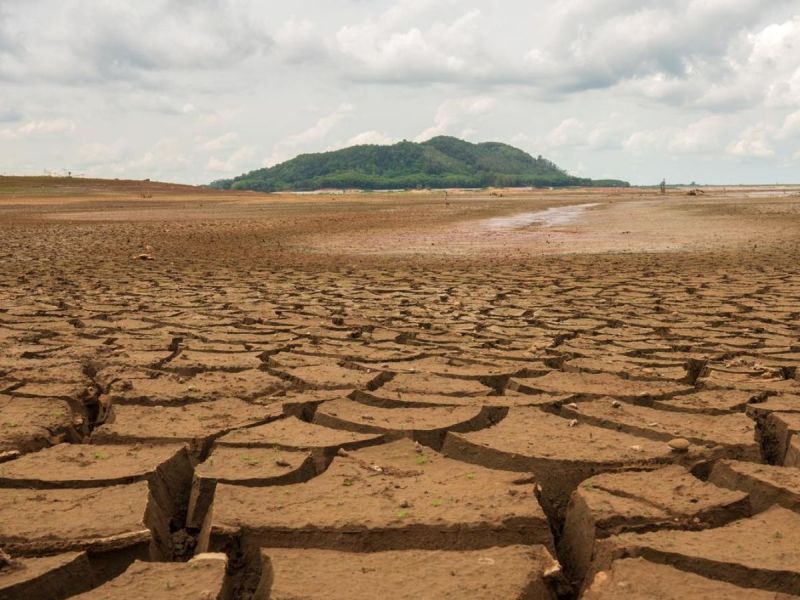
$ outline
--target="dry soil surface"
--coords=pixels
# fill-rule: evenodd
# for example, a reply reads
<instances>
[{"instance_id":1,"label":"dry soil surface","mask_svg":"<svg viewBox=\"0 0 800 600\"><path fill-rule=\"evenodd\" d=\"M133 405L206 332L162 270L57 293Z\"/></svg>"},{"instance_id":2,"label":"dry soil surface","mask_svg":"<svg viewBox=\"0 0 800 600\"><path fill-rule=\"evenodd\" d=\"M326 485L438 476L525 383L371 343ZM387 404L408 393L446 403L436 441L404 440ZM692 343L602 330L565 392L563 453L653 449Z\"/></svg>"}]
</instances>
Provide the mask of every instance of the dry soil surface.
<instances>
[{"instance_id":1,"label":"dry soil surface","mask_svg":"<svg viewBox=\"0 0 800 600\"><path fill-rule=\"evenodd\" d=\"M696 196L647 190L462 191L367 194L263 195L140 182L0 177L0 599L90 598L355 599L787 598L800 596L800 470L800 188L716 188Z\"/></svg>"}]
</instances>

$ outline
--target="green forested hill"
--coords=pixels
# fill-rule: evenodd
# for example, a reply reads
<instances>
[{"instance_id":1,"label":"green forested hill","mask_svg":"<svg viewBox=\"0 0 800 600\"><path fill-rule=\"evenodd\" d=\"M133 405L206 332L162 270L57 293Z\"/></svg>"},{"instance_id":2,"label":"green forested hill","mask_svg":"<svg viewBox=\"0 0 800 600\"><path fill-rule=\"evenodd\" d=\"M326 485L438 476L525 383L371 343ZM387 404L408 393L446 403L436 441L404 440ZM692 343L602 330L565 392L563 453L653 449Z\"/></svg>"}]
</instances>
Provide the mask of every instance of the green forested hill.
<instances>
[{"instance_id":1,"label":"green forested hill","mask_svg":"<svg viewBox=\"0 0 800 600\"><path fill-rule=\"evenodd\" d=\"M535 158L521 150L502 143L487 143L475 144L450 137L441 136L422 143L404 141L390 146L362 145L331 152L302 155L273 167L256 170L232 179L213 182L212 186L225 189L271 191L301 191L327 188L346 189L402 189L417 188L559 186L628 186L627 182L612 180L596 181L571 176L551 162L541 157Z\"/></svg>"}]
</instances>

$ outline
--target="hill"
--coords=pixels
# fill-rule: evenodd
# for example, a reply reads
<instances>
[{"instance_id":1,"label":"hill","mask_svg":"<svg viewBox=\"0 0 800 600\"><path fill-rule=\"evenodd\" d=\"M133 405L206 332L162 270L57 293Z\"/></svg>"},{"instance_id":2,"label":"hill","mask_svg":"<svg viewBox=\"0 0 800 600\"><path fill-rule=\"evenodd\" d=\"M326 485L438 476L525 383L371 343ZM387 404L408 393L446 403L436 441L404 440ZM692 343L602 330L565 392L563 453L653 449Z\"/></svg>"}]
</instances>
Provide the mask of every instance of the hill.
<instances>
[{"instance_id":1,"label":"hill","mask_svg":"<svg viewBox=\"0 0 800 600\"><path fill-rule=\"evenodd\" d=\"M390 146L361 145L330 152L302 155L273 167L255 170L232 179L214 181L211 186L223 189L255 190L268 192L279 191L304 191L327 188L342 189L367 189L460 188L548 186L594 186L627 187L627 182L615 180L596 181L572 176L547 159L540 157L534 158L525 152L509 145L494 142L475 144L451 137L441 136L422 143L404 141Z\"/></svg>"},{"instance_id":2,"label":"hill","mask_svg":"<svg viewBox=\"0 0 800 600\"><path fill-rule=\"evenodd\" d=\"M0 198L5 197L107 197L119 195L129 197L151 197L155 194L162 195L190 195L203 194L212 195L216 192L205 187L146 180L103 179L97 178L57 176L0 176Z\"/></svg>"}]
</instances>

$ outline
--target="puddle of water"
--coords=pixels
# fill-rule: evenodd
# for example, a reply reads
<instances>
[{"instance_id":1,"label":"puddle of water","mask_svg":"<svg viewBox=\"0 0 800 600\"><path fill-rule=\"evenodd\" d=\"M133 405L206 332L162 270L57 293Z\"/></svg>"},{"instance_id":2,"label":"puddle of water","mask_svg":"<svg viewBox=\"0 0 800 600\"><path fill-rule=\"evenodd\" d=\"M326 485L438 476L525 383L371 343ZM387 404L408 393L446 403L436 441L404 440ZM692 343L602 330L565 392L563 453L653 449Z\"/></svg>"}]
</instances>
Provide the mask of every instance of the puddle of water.
<instances>
[{"instance_id":1,"label":"puddle of water","mask_svg":"<svg viewBox=\"0 0 800 600\"><path fill-rule=\"evenodd\" d=\"M485 223L485 228L495 230L524 228L535 223L543 227L551 227L569 224L579 218L587 209L598 205L596 202L562 207L553 207L545 210L489 219Z\"/></svg>"}]
</instances>

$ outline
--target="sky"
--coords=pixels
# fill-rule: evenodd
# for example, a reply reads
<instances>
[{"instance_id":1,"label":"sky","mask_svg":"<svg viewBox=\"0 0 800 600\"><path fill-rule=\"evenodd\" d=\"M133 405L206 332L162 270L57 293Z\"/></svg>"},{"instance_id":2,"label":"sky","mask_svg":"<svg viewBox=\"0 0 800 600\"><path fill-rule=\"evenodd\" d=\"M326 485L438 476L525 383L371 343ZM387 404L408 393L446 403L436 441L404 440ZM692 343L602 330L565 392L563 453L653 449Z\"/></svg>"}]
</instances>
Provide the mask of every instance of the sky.
<instances>
[{"instance_id":1,"label":"sky","mask_svg":"<svg viewBox=\"0 0 800 600\"><path fill-rule=\"evenodd\" d=\"M577 176L622 178L640 185L667 182L730 183L800 183L800 0L191 0L0 0L0 174L72 173L76 175L160 180L201 184L281 162L301 153L326 151L360 143L383 144L447 134L475 142L502 141L550 159Z\"/></svg>"}]
</instances>

